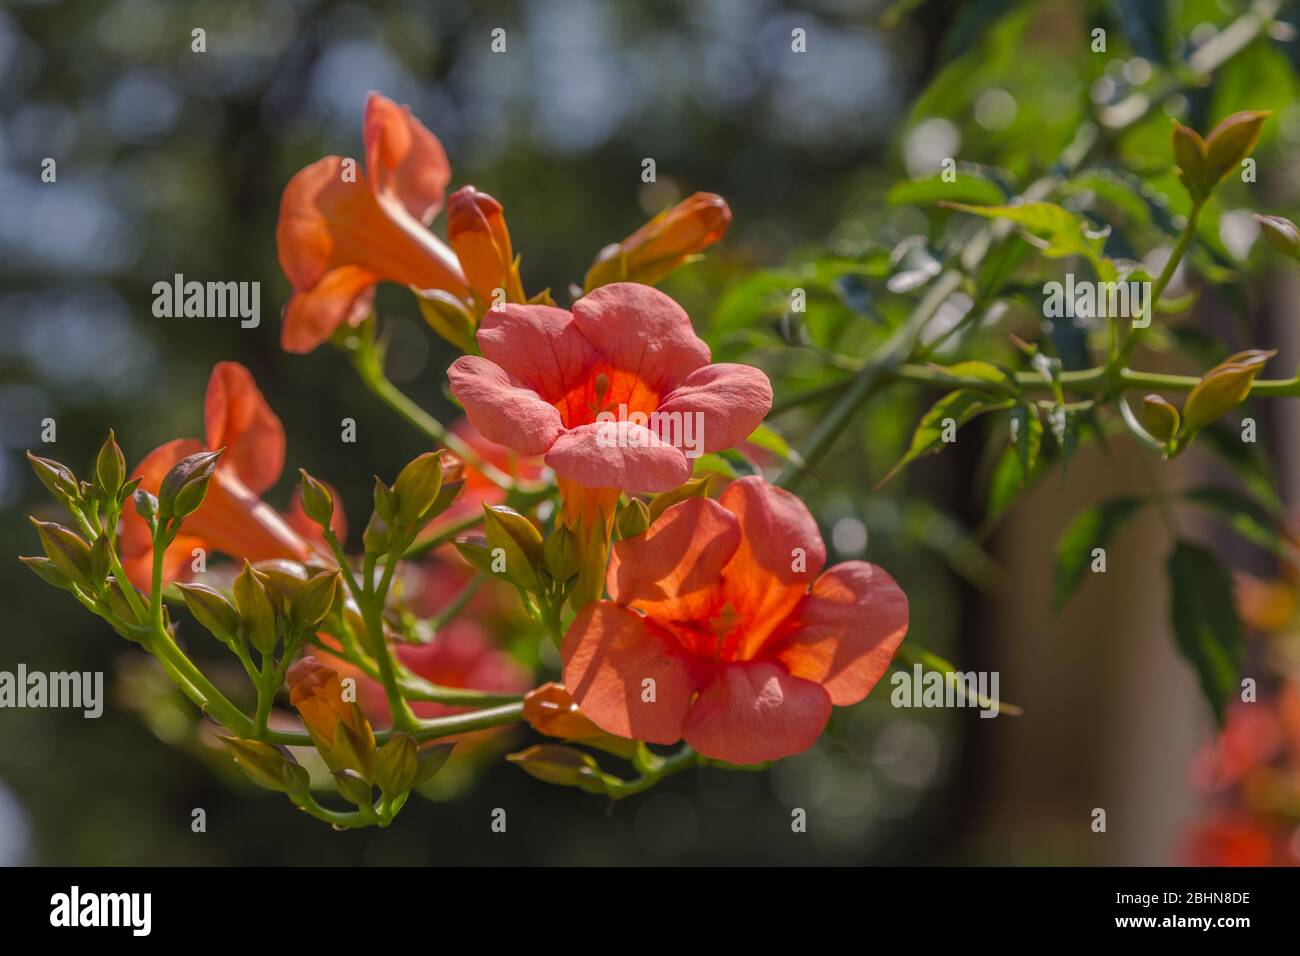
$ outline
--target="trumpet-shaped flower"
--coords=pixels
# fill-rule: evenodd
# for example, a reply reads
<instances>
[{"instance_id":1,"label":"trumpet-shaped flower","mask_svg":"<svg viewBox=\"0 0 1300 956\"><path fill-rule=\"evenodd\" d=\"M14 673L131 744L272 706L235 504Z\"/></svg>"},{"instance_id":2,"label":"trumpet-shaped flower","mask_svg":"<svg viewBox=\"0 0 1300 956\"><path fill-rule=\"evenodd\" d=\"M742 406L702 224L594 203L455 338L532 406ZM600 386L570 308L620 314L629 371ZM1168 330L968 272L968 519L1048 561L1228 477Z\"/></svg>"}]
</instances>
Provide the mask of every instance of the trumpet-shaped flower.
<instances>
[{"instance_id":1,"label":"trumpet-shaped flower","mask_svg":"<svg viewBox=\"0 0 1300 956\"><path fill-rule=\"evenodd\" d=\"M282 347L291 352L307 353L323 342L343 323L358 324L369 311L376 282L389 281L422 289L440 288L464 298L468 293L467 282L454 253L426 227L440 209L451 172L442 144L407 109L373 92L366 103L363 130L366 169L357 169L355 160L329 155L298 172L283 191L276 234L280 265L295 290L283 316Z\"/></svg>"},{"instance_id":2,"label":"trumpet-shaped flower","mask_svg":"<svg viewBox=\"0 0 1300 956\"><path fill-rule=\"evenodd\" d=\"M167 472L183 458L205 450L224 449L200 507L186 518L181 532L167 548L163 569L164 584L181 577L195 547L254 562L278 558L307 561L318 551L312 538L303 534L259 497L279 479L285 458L285 432L279 419L270 409L248 370L236 362L221 362L213 368L205 398L206 441L178 438L151 451L131 474L141 479L140 487L156 495ZM124 509L120 544L124 568L135 585L148 589L151 581L152 541L148 525L131 507Z\"/></svg>"},{"instance_id":3,"label":"trumpet-shaped flower","mask_svg":"<svg viewBox=\"0 0 1300 956\"><path fill-rule=\"evenodd\" d=\"M823 730L832 708L860 702L884 674L908 627L906 595L883 569L862 561L847 561L822 571L827 553L814 519L798 498L753 476L732 483L717 501L696 497L670 507L644 534L616 543L605 583L612 599L587 605L574 620L563 641L564 684L584 715L608 733L664 744L684 739L705 756L741 764L777 759L807 749Z\"/></svg>"},{"instance_id":4,"label":"trumpet-shaped flower","mask_svg":"<svg viewBox=\"0 0 1300 956\"><path fill-rule=\"evenodd\" d=\"M670 297L647 285L613 282L575 301L572 312L550 306L510 304L488 311L476 335L482 356L461 356L448 372L452 391L465 407L470 421L486 438L526 455L542 455L561 481L590 489L659 492L678 486L691 475L691 455L722 450L744 440L762 421L771 405L772 391L766 375L754 367L726 363L712 364L708 346L696 336L686 313Z\"/></svg>"}]
</instances>

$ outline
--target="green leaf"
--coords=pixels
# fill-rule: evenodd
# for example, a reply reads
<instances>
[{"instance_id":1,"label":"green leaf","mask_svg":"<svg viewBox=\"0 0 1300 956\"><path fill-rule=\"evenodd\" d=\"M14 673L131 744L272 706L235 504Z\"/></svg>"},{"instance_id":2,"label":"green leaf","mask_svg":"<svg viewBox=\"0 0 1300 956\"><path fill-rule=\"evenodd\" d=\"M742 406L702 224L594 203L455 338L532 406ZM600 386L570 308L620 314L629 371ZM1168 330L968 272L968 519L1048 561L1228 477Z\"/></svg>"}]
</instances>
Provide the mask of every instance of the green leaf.
<instances>
[{"instance_id":1,"label":"green leaf","mask_svg":"<svg viewBox=\"0 0 1300 956\"><path fill-rule=\"evenodd\" d=\"M1033 202L1018 205L978 206L956 203L943 203L948 207L986 218L1008 220L1018 225L1035 239L1040 251L1051 259L1078 255L1088 259L1099 271L1103 268L1101 251L1108 231L1095 231L1079 216L1056 204L1044 202Z\"/></svg>"},{"instance_id":2,"label":"green leaf","mask_svg":"<svg viewBox=\"0 0 1300 956\"><path fill-rule=\"evenodd\" d=\"M989 383L990 387L987 391L1001 395L1006 393L1019 394L1019 387L1014 375L1003 369L990 363L976 360L968 360L945 366L931 364L930 369L954 387L977 388L965 380L974 379Z\"/></svg>"},{"instance_id":3,"label":"green leaf","mask_svg":"<svg viewBox=\"0 0 1300 956\"><path fill-rule=\"evenodd\" d=\"M1170 598L1171 618L1178 649L1195 670L1205 696L1219 725L1223 726L1228 699L1235 691L1243 651L1242 630L1234 602L1231 578L1213 554L1198 544L1178 540L1167 562L1171 587Z\"/></svg>"},{"instance_id":4,"label":"green leaf","mask_svg":"<svg viewBox=\"0 0 1300 956\"><path fill-rule=\"evenodd\" d=\"M1277 554L1289 561L1295 557L1293 549L1288 546L1278 514L1252 497L1230 488L1215 486L1199 486L1183 493L1187 500L1217 515L1248 540Z\"/></svg>"},{"instance_id":5,"label":"green leaf","mask_svg":"<svg viewBox=\"0 0 1300 956\"><path fill-rule=\"evenodd\" d=\"M972 203L980 205L995 205L1004 203L1007 197L1001 188L990 180L963 172L956 172L952 181L945 181L941 174L922 179L901 182L893 186L887 194L887 201L893 205L928 205L945 201L949 202Z\"/></svg>"},{"instance_id":6,"label":"green leaf","mask_svg":"<svg viewBox=\"0 0 1300 956\"><path fill-rule=\"evenodd\" d=\"M1010 408L1013 400L994 400L984 393L968 389L959 389L941 398L925 413L913 434L910 447L901 460L883 477L876 487L884 485L909 463L920 457L940 451L945 443L943 437L946 430L945 422L951 420L957 429L982 413Z\"/></svg>"},{"instance_id":7,"label":"green leaf","mask_svg":"<svg viewBox=\"0 0 1300 956\"><path fill-rule=\"evenodd\" d=\"M1101 505L1087 510L1078 515L1057 542L1053 599L1054 609L1059 612L1078 587L1093 559L1092 550L1106 547L1115 534L1140 508L1144 503L1140 498L1122 497L1105 502Z\"/></svg>"},{"instance_id":8,"label":"green leaf","mask_svg":"<svg viewBox=\"0 0 1300 956\"><path fill-rule=\"evenodd\" d=\"M1027 405L1021 405L1012 411L1009 426L1011 441L1016 453L1016 459L1020 466L1019 477L1021 488L1030 481L1042 446L1043 426L1034 408Z\"/></svg>"},{"instance_id":9,"label":"green leaf","mask_svg":"<svg viewBox=\"0 0 1300 956\"><path fill-rule=\"evenodd\" d=\"M769 424L765 423L753 431L745 441L774 454L784 461L803 465L802 459L797 451L791 447L785 437L775 428Z\"/></svg>"},{"instance_id":10,"label":"green leaf","mask_svg":"<svg viewBox=\"0 0 1300 956\"><path fill-rule=\"evenodd\" d=\"M977 706L986 710L990 709L1013 716L1023 715L1022 707L982 695L977 693L973 701L966 696L966 684L953 678L958 669L951 662L939 655L920 646L910 640L903 643L897 650L893 664L900 668L913 668L919 665L924 673L935 672L944 676L945 682L953 684L956 695L969 706Z\"/></svg>"}]
</instances>

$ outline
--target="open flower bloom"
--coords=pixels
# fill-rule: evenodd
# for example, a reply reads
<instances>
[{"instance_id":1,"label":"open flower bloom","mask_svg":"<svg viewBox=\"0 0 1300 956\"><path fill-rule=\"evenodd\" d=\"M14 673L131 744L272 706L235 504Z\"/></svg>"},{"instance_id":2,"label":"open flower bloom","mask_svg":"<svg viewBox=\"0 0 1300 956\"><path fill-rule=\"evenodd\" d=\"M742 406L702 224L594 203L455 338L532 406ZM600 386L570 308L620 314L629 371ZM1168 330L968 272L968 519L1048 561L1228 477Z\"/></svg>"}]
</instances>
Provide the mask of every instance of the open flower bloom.
<instances>
[{"instance_id":1,"label":"open flower bloom","mask_svg":"<svg viewBox=\"0 0 1300 956\"><path fill-rule=\"evenodd\" d=\"M686 313L669 297L650 286L614 282L575 301L572 311L541 305L508 305L488 311L476 335L483 356L461 356L448 371L452 391L465 407L470 421L487 439L527 455L542 455L561 481L586 488L659 493L678 486L691 475L691 456L726 449L745 439L760 424L771 406L772 390L766 375L754 367L726 363L712 364L708 346L696 336Z\"/></svg>"},{"instance_id":2,"label":"open flower bloom","mask_svg":"<svg viewBox=\"0 0 1300 956\"><path fill-rule=\"evenodd\" d=\"M375 283L384 280L424 289L440 288L464 298L469 290L455 254L426 227L441 207L451 170L441 143L407 109L373 92L366 103L363 131L366 170L357 170L354 160L330 155L296 173L283 192L276 233L279 262L295 291L285 311L281 345L290 352L307 353L323 342L343 323L358 324L369 311Z\"/></svg>"},{"instance_id":3,"label":"open flower bloom","mask_svg":"<svg viewBox=\"0 0 1300 956\"><path fill-rule=\"evenodd\" d=\"M862 561L848 561L821 572L827 554L814 519L798 498L753 476L730 484L718 501L696 497L672 506L642 535L615 544L606 582L612 600L589 604L574 619L563 642L564 685L586 716L607 733L663 744L683 739L705 756L745 765L802 752L818 738L833 707L860 702L885 672L908 627L907 597L883 569Z\"/></svg>"},{"instance_id":4,"label":"open flower bloom","mask_svg":"<svg viewBox=\"0 0 1300 956\"><path fill-rule=\"evenodd\" d=\"M279 479L283 467L286 441L282 423L270 409L248 370L236 362L221 362L213 368L205 397L206 440L176 439L153 450L131 474L142 479L140 487L156 495L165 475L183 458L201 451L223 449L202 505L184 520L182 530L166 551L163 570L164 584L181 577L195 547L254 562L278 558L307 561L321 550L259 497ZM124 568L134 584L147 590L151 583L152 543L149 527L130 505L124 509L120 546Z\"/></svg>"}]
</instances>

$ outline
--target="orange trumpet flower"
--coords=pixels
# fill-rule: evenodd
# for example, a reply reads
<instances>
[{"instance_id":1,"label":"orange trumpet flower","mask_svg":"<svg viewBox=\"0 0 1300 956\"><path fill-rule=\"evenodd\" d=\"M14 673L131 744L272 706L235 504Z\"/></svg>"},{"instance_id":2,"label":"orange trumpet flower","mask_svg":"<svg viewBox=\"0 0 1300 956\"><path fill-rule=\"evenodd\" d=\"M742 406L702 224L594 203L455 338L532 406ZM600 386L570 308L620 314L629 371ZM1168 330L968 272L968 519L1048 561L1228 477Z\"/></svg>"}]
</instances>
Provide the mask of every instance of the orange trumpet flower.
<instances>
[{"instance_id":1,"label":"orange trumpet flower","mask_svg":"<svg viewBox=\"0 0 1300 956\"><path fill-rule=\"evenodd\" d=\"M342 323L357 324L368 314L377 282L390 281L421 289L439 288L465 299L470 291L456 255L426 227L441 208L451 170L441 143L408 110L374 92L367 101L363 127L366 170L357 170L355 160L329 155L297 173L283 191L276 234L279 262L295 291L285 311L281 345L288 351L305 354L327 340Z\"/></svg>"},{"instance_id":2,"label":"orange trumpet flower","mask_svg":"<svg viewBox=\"0 0 1300 956\"><path fill-rule=\"evenodd\" d=\"M247 369L236 362L221 362L213 368L205 398L206 440L175 439L151 451L131 474L141 479L140 487L156 495L167 472L184 457L206 450L224 449L201 506L186 518L181 532L167 548L163 570L164 584L182 577L195 547L255 562L277 558L307 561L325 554L314 526L281 515L259 497L279 479L285 458L285 432L279 419L271 410ZM120 545L124 568L132 582L147 591L151 582L152 540L148 526L132 507L124 509ZM336 533L342 533L341 509L335 508Z\"/></svg>"}]
</instances>

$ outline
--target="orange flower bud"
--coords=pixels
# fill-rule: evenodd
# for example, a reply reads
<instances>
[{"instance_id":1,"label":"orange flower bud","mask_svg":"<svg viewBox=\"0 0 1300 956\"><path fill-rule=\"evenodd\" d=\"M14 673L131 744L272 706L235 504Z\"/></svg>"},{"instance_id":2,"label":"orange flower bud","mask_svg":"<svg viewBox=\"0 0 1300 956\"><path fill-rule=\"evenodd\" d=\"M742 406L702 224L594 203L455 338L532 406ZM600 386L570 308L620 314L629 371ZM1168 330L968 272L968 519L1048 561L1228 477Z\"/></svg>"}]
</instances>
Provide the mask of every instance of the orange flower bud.
<instances>
[{"instance_id":1,"label":"orange flower bud","mask_svg":"<svg viewBox=\"0 0 1300 956\"><path fill-rule=\"evenodd\" d=\"M373 779L374 738L372 730L356 701L344 701L342 683L339 672L310 655L296 662L288 671L287 678L290 690L290 702L298 711L319 752L332 770L352 769L357 771L368 781Z\"/></svg>"},{"instance_id":2,"label":"orange flower bud","mask_svg":"<svg viewBox=\"0 0 1300 956\"><path fill-rule=\"evenodd\" d=\"M548 682L527 693L524 698L523 717L539 734L580 743L620 756L629 757L636 744L632 741L611 735L603 731L581 712L573 699L561 684Z\"/></svg>"},{"instance_id":3,"label":"orange flower bud","mask_svg":"<svg viewBox=\"0 0 1300 956\"><path fill-rule=\"evenodd\" d=\"M587 273L585 291L616 281L631 281L651 285L656 284L688 259L722 238L731 223L731 211L723 197L710 193L696 193L652 219L621 242L607 246L598 255Z\"/></svg>"},{"instance_id":4,"label":"orange flower bud","mask_svg":"<svg viewBox=\"0 0 1300 956\"><path fill-rule=\"evenodd\" d=\"M448 202L447 239L457 255L471 288L483 307L489 307L496 301L498 288L504 290L507 301L523 303L525 298L514 261L511 243L501 204L491 196L470 186L465 186L452 195Z\"/></svg>"},{"instance_id":5,"label":"orange flower bud","mask_svg":"<svg viewBox=\"0 0 1300 956\"><path fill-rule=\"evenodd\" d=\"M523 717L533 728L544 735L563 739L576 740L601 734L599 728L581 713L577 705L562 685L555 682L548 682L527 693L524 698Z\"/></svg>"}]
</instances>

